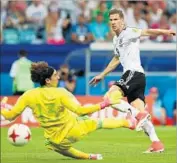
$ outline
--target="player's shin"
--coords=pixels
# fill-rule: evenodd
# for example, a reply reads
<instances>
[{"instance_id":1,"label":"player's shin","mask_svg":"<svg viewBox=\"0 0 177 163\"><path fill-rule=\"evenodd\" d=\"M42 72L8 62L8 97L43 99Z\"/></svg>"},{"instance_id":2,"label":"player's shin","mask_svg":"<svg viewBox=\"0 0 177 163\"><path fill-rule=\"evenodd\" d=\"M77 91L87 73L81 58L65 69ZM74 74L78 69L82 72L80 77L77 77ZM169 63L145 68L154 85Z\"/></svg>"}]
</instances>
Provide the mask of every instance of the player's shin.
<instances>
[{"instance_id":1,"label":"player's shin","mask_svg":"<svg viewBox=\"0 0 177 163\"><path fill-rule=\"evenodd\" d=\"M164 145L159 139L157 135L154 127L151 121L149 120L147 120L142 127L144 131L149 137L152 142L151 146L143 153L152 153L156 152L159 153L164 151L165 149Z\"/></svg>"},{"instance_id":2,"label":"player's shin","mask_svg":"<svg viewBox=\"0 0 177 163\"><path fill-rule=\"evenodd\" d=\"M122 101L121 99L119 104L115 104L111 106L113 108L119 111L127 113L132 113L130 114L134 117L136 117L140 111L132 106L127 102L123 100Z\"/></svg>"},{"instance_id":3,"label":"player's shin","mask_svg":"<svg viewBox=\"0 0 177 163\"><path fill-rule=\"evenodd\" d=\"M142 127L144 131L149 137L152 142L155 141L160 141L157 135L154 127L151 121L149 120L147 120Z\"/></svg>"}]
</instances>

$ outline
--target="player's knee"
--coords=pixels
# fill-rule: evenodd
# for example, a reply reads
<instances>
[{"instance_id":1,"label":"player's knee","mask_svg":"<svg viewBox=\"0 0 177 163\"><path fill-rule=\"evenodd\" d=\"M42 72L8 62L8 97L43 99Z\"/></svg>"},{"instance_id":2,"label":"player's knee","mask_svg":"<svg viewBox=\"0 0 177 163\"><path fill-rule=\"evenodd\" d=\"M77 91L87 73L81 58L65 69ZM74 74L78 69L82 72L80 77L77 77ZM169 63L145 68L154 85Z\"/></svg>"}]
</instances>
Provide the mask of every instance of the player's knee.
<instances>
[{"instance_id":1,"label":"player's knee","mask_svg":"<svg viewBox=\"0 0 177 163\"><path fill-rule=\"evenodd\" d=\"M115 102L116 103L120 103L120 101L123 97L123 96L122 92L118 89L111 89L113 90L109 90L105 95L104 98L109 98L112 102L113 100L113 104Z\"/></svg>"},{"instance_id":2,"label":"player's knee","mask_svg":"<svg viewBox=\"0 0 177 163\"><path fill-rule=\"evenodd\" d=\"M131 102L131 105L141 111L144 111L145 109L145 104L143 100L139 98L136 98L135 100Z\"/></svg>"}]
</instances>

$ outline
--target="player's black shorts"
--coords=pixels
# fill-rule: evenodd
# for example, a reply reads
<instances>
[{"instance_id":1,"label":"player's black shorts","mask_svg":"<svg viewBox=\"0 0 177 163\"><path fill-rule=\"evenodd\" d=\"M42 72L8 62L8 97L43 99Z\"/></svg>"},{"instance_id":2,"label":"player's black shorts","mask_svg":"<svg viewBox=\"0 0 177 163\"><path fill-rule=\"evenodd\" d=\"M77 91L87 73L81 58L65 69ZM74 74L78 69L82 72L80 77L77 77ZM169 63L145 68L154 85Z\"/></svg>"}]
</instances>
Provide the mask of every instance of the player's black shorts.
<instances>
[{"instance_id":1,"label":"player's black shorts","mask_svg":"<svg viewBox=\"0 0 177 163\"><path fill-rule=\"evenodd\" d=\"M144 95L146 83L145 74L140 72L135 71L131 71L129 70L125 72L122 76L120 80L115 82L115 85L119 86L122 90L124 92L124 96L127 97L129 103L130 103L136 99L138 98L144 101L145 101L145 97Z\"/></svg>"}]
</instances>

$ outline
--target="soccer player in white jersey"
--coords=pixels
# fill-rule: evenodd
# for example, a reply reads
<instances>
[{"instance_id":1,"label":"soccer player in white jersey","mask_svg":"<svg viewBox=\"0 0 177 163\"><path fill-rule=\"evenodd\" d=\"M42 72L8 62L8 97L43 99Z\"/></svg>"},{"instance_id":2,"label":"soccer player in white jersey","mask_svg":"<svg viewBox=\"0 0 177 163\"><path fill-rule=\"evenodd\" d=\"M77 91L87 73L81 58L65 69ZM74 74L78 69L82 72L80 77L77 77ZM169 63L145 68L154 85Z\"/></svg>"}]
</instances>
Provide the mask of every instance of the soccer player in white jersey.
<instances>
[{"instance_id":1,"label":"soccer player in white jersey","mask_svg":"<svg viewBox=\"0 0 177 163\"><path fill-rule=\"evenodd\" d=\"M157 136L154 127L152 123L149 119L150 119L150 115L145 110L145 101L144 93L146 84L144 71L141 65L140 56L140 52L139 45L141 36L149 36L166 35L171 36L176 35L175 31L171 30L159 29L140 29L127 27L125 24L124 17L122 10L116 9L111 9L109 13L110 23L112 30L116 33L113 39L114 51L115 55L103 72L93 78L90 82L91 85L95 85L105 77L108 73L112 71L121 63L123 67L123 74L120 80L115 82L115 83L109 90L106 94L107 97L113 91L117 90L121 92L123 96L127 97L128 101L133 107L129 108L123 105L127 105L124 101L120 104L113 107L125 112L131 111L138 121L137 128L138 131L141 127L149 137L152 142L151 147L145 152L149 153L156 152L160 152L164 151L164 146Z\"/></svg>"}]
</instances>

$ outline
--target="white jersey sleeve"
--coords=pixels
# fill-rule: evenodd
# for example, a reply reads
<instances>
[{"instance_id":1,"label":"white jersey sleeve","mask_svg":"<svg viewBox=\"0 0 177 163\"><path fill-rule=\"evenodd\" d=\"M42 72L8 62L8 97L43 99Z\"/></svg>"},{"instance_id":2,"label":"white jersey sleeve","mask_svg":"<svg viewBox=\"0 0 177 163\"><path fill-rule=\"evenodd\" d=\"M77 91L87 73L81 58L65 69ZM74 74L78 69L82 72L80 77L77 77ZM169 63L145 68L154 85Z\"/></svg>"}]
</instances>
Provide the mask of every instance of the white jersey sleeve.
<instances>
[{"instance_id":1,"label":"white jersey sleeve","mask_svg":"<svg viewBox=\"0 0 177 163\"><path fill-rule=\"evenodd\" d=\"M129 35L130 39L133 38L140 38L142 30L143 29L135 28L129 28Z\"/></svg>"}]
</instances>

